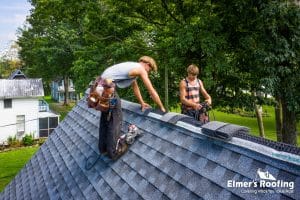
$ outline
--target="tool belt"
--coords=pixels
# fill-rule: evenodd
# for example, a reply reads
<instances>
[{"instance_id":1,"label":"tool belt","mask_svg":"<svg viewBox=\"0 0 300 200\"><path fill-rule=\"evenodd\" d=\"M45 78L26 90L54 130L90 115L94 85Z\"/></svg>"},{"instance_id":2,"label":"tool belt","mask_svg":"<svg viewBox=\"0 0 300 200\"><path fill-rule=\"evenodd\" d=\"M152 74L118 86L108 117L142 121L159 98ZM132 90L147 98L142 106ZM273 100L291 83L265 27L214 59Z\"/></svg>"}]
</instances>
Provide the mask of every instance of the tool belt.
<instances>
[{"instance_id":1,"label":"tool belt","mask_svg":"<svg viewBox=\"0 0 300 200\"><path fill-rule=\"evenodd\" d=\"M95 83L91 86L89 95L88 95L87 99L87 103L89 108L93 108L102 112L107 112L111 109L115 108L117 103L117 99L115 97L115 85L112 80L108 79L103 79L99 77L95 80Z\"/></svg>"}]
</instances>

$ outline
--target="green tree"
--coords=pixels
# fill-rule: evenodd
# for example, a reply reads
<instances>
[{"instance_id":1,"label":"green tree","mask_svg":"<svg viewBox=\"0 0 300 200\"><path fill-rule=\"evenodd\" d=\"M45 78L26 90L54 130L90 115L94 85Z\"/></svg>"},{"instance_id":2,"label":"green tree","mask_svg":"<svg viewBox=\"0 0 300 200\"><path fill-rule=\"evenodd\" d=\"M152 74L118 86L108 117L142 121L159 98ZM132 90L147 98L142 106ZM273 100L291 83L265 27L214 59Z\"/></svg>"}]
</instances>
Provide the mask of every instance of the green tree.
<instances>
[{"instance_id":1,"label":"green tree","mask_svg":"<svg viewBox=\"0 0 300 200\"><path fill-rule=\"evenodd\" d=\"M260 91L271 94L280 102L276 105L282 105L282 115L277 117L277 127L282 120L282 128L278 127L278 135L282 135L283 142L291 144L296 144L296 115L299 111L299 91L296 86L299 86L299 68L299 40L300 22L299 17L300 13L299 6L297 6L291 1L270 1L245 1L241 2L235 1L218 1L216 11L221 19L223 28L227 33L228 41L232 41L229 46L228 51L233 57L232 62L233 68L241 72L242 77L246 77L245 81L238 77L237 84L240 89L252 91ZM279 116L281 112L276 112Z\"/></svg>"},{"instance_id":2,"label":"green tree","mask_svg":"<svg viewBox=\"0 0 300 200\"><path fill-rule=\"evenodd\" d=\"M15 43L13 43L4 53L0 58L0 78L8 78L12 72L16 70L17 69L21 69L22 65L22 64L18 57L19 46Z\"/></svg>"},{"instance_id":3,"label":"green tree","mask_svg":"<svg viewBox=\"0 0 300 200\"><path fill-rule=\"evenodd\" d=\"M144 24L142 32L148 42L148 47L154 54L159 64L159 76L157 77L159 81L155 81L154 85L158 89L160 94L165 94L165 103L168 107L177 106L179 98L178 92L179 82L186 74L186 68L189 64L194 63L200 65L203 70L203 76L206 82L210 82L207 84L209 91L213 85L212 79L208 76L212 68L227 64L220 64L226 62L226 58L223 53L225 42L223 36L219 34L220 26L217 16L212 13L213 5L208 1L179 1L175 2L160 0L147 2L141 1L118 1L116 8L120 14L127 18L133 19L140 23Z\"/></svg>"},{"instance_id":4,"label":"green tree","mask_svg":"<svg viewBox=\"0 0 300 200\"><path fill-rule=\"evenodd\" d=\"M28 20L29 26L21 31L19 43L22 48L21 57L25 62L27 70L33 74L42 74L44 79L51 79L57 75L74 78L77 90L83 92L89 83L107 67L119 62L138 59L142 55L149 55L155 58L159 66L159 73L151 75L155 78L153 83L159 94L165 94L165 103L169 107L178 106L179 99L178 92L179 81L185 76L187 66L192 63L199 65L202 69L201 76L209 93L212 94L214 106L228 106L232 108L239 107L253 110L255 106L264 103L259 95L250 95L244 92L259 93L263 92L271 94L282 103L282 113L283 129L284 141L294 144L295 134L295 117L299 110L299 54L299 8L290 1L279 0L255 1L247 0L243 1L231 0L210 1L206 0L193 1L189 0L179 1L156 0L152 1L100 0L52 0L48 1L32 0L33 10ZM122 97L133 100L131 89L120 91ZM146 89L141 87L142 92ZM149 100L149 96L144 97Z\"/></svg>"},{"instance_id":5,"label":"green tree","mask_svg":"<svg viewBox=\"0 0 300 200\"><path fill-rule=\"evenodd\" d=\"M282 109L281 116L276 117L279 118L277 126L278 134L282 136L282 140L283 142L295 145L297 144L296 116L300 111L300 97L299 99L300 73L299 60L300 54L300 7L291 2L287 3L286 2L280 3L273 1L268 4L264 5L261 16L262 26L260 27L264 34L260 39L261 49L258 53L258 57L262 64L265 77L263 79L268 87L271 88L271 92L275 97ZM276 113L280 115L280 111Z\"/></svg>"},{"instance_id":6,"label":"green tree","mask_svg":"<svg viewBox=\"0 0 300 200\"><path fill-rule=\"evenodd\" d=\"M62 12L61 7L64 3L61 1L31 1L32 5L34 8L28 20L29 26L26 27L20 30L20 36L18 39L18 43L21 47L20 55L22 59L26 64L26 72L32 76L42 76L46 82L56 78L61 77L64 79L65 91L65 100L64 104L68 105L68 78L72 76L71 69L74 58L73 46L74 42L77 38L76 33L72 28L72 24L68 23L63 20L65 12Z\"/></svg>"}]
</instances>

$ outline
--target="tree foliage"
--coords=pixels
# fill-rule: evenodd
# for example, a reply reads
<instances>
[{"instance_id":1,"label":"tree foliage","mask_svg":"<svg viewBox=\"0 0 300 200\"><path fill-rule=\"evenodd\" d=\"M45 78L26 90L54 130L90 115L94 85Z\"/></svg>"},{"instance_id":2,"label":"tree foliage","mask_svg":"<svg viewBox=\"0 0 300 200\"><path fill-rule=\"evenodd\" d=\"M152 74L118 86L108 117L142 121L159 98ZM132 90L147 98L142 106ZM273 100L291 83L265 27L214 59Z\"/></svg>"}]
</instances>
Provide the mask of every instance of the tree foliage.
<instances>
[{"instance_id":1,"label":"tree foliage","mask_svg":"<svg viewBox=\"0 0 300 200\"><path fill-rule=\"evenodd\" d=\"M186 67L192 63L199 65L201 69L201 78L204 82L206 88L213 98L214 106L222 106L239 107L254 109L254 104L262 104L261 98L249 95L244 91L269 93L282 100L283 110L290 112L288 119L294 121L293 116L299 112L299 76L299 47L300 15L299 6L294 5L292 1L277 0L257 1L246 0L242 1L232 0L228 1L222 0L217 1L201 0L196 1L188 0L179 1L159 0L148 1L104 0L31 0L33 9L28 20L29 25L22 30L18 42L22 49L20 54L25 64L27 71L31 74L42 74L44 79L51 79L57 76L66 76L74 77L75 84L78 91L84 92L90 82L107 67L116 63L129 60L135 61L142 55L149 55L155 58L159 66L159 74L151 74L154 86L160 95L165 97L165 103L169 103L169 107L177 106L179 101L178 88L179 83L186 73ZM121 91L121 96L133 101L132 93L129 89ZM292 129L287 129L290 135L294 134ZM145 99L150 100L144 91Z\"/></svg>"},{"instance_id":2,"label":"tree foliage","mask_svg":"<svg viewBox=\"0 0 300 200\"><path fill-rule=\"evenodd\" d=\"M17 44L13 43L10 47L0 58L0 78L7 78L9 77L11 73L17 69L21 69L22 65L21 61L18 59L18 55L19 47Z\"/></svg>"}]
</instances>

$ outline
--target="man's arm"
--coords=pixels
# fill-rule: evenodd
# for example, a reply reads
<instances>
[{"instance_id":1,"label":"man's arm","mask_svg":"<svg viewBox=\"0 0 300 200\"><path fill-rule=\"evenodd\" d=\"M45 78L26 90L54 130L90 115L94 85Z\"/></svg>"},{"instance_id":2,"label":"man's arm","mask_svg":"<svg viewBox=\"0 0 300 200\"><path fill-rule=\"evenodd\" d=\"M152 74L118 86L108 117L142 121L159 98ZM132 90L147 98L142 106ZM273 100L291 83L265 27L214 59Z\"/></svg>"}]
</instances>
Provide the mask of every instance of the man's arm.
<instances>
[{"instance_id":1,"label":"man's arm","mask_svg":"<svg viewBox=\"0 0 300 200\"><path fill-rule=\"evenodd\" d=\"M147 108L151 107L149 104L145 103L143 99L138 85L136 80L134 80L132 84L132 87L135 95L138 101L141 105L143 111L146 107Z\"/></svg>"},{"instance_id":2,"label":"man's arm","mask_svg":"<svg viewBox=\"0 0 300 200\"><path fill-rule=\"evenodd\" d=\"M203 83L200 79L200 91L203 96L204 97L206 102L210 105L212 104L212 100L210 95L209 95L204 87Z\"/></svg>"},{"instance_id":3,"label":"man's arm","mask_svg":"<svg viewBox=\"0 0 300 200\"><path fill-rule=\"evenodd\" d=\"M167 112L166 111L162 103L158 94L155 89L154 89L150 80L148 76L147 72L142 71L140 75L141 78L150 95L153 100L159 107L163 112Z\"/></svg>"}]
</instances>

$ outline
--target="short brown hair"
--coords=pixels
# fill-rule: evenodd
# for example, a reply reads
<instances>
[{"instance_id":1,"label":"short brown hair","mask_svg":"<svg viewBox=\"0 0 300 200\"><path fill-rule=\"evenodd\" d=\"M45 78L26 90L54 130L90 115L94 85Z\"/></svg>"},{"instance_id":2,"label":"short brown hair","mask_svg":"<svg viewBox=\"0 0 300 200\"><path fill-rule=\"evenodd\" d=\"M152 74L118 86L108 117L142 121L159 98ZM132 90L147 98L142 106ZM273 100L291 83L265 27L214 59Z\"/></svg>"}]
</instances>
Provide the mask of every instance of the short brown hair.
<instances>
[{"instance_id":1,"label":"short brown hair","mask_svg":"<svg viewBox=\"0 0 300 200\"><path fill-rule=\"evenodd\" d=\"M140 57L138 61L141 62L143 62L149 64L152 69L152 70L156 72L157 71L157 67L156 63L154 59L148 56L144 56Z\"/></svg>"},{"instance_id":2,"label":"short brown hair","mask_svg":"<svg viewBox=\"0 0 300 200\"><path fill-rule=\"evenodd\" d=\"M194 65L196 64L192 64L188 66L187 71L188 74L197 75L199 74L199 70L198 66Z\"/></svg>"}]
</instances>

